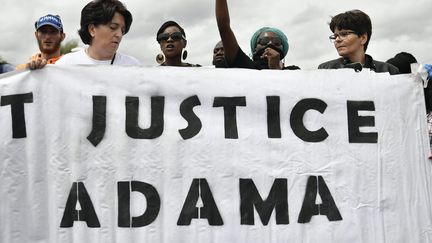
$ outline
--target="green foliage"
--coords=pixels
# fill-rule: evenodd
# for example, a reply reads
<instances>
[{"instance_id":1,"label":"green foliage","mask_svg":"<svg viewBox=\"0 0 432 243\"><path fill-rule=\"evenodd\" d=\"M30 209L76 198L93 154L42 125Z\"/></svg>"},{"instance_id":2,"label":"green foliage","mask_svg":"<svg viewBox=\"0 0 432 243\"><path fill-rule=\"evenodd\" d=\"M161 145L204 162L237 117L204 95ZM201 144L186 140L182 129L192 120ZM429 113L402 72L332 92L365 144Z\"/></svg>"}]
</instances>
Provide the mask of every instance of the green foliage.
<instances>
[{"instance_id":1,"label":"green foliage","mask_svg":"<svg viewBox=\"0 0 432 243\"><path fill-rule=\"evenodd\" d=\"M77 47L78 45L78 41L73 39L74 40L70 40L66 42L67 43L61 45L60 49L60 53L63 55L64 54L70 53L72 49Z\"/></svg>"}]
</instances>

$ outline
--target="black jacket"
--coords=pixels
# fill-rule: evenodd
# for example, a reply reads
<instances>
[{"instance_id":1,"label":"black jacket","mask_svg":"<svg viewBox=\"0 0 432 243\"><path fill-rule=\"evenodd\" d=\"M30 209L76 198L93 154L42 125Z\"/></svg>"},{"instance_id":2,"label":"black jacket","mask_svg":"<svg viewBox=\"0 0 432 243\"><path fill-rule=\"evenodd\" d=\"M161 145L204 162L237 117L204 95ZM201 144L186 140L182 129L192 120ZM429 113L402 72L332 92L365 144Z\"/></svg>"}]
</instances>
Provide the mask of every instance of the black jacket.
<instances>
[{"instance_id":1,"label":"black jacket","mask_svg":"<svg viewBox=\"0 0 432 243\"><path fill-rule=\"evenodd\" d=\"M365 57L365 63L363 67L368 68L374 71L379 73L384 72L388 72L392 75L400 73L397 67L394 66L388 63L378 61L374 60L371 56L366 54ZM345 58L341 58L333 60L320 64L317 69L332 69L349 68L353 68L357 71L360 71L362 67L361 64L357 63L352 63L349 59Z\"/></svg>"},{"instance_id":2,"label":"black jacket","mask_svg":"<svg viewBox=\"0 0 432 243\"><path fill-rule=\"evenodd\" d=\"M237 54L233 63L231 64L227 64L229 68L240 68L255 69L260 70L264 69L268 69L268 63L264 61L254 61L249 58L242 50L243 49L239 48ZM286 66L282 69L285 70L295 70L300 69L299 67L294 65L289 65L291 66Z\"/></svg>"}]
</instances>

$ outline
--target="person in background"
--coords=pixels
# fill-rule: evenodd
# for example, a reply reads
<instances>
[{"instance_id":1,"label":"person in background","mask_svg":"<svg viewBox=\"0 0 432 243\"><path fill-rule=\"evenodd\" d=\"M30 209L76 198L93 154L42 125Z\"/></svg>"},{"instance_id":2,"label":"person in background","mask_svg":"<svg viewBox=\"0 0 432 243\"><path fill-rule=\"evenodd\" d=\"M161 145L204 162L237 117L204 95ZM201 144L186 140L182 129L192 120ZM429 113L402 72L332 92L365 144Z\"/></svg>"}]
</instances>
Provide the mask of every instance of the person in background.
<instances>
[{"instance_id":1,"label":"person in background","mask_svg":"<svg viewBox=\"0 0 432 243\"><path fill-rule=\"evenodd\" d=\"M429 81L432 80L432 64L424 64L424 69L425 67L427 74L428 72L428 79Z\"/></svg>"},{"instance_id":2,"label":"person in background","mask_svg":"<svg viewBox=\"0 0 432 243\"><path fill-rule=\"evenodd\" d=\"M424 67L425 69L428 74L427 81L428 79L428 84L426 88L424 88L425 104L426 108L427 120L429 136L429 143L431 151L432 151L432 84L431 86L432 78L432 65L430 64L425 64ZM432 152L430 152L428 158L432 160Z\"/></svg>"},{"instance_id":3,"label":"person in background","mask_svg":"<svg viewBox=\"0 0 432 243\"><path fill-rule=\"evenodd\" d=\"M196 64L192 64L181 61L187 58L188 53L185 49L187 45L186 35L184 30L179 24L174 21L168 21L164 22L157 32L156 39L160 46L160 48L163 54L157 54L156 61L162 66L166 66L189 67L199 67L202 65Z\"/></svg>"},{"instance_id":4,"label":"person in background","mask_svg":"<svg viewBox=\"0 0 432 243\"><path fill-rule=\"evenodd\" d=\"M0 58L0 74L12 71L16 70L14 69L16 68L12 65L8 63Z\"/></svg>"},{"instance_id":5,"label":"person in background","mask_svg":"<svg viewBox=\"0 0 432 243\"><path fill-rule=\"evenodd\" d=\"M411 64L416 63L417 63L417 61L415 57L411 54L406 52L400 52L385 62L389 63L398 68L398 69L401 74L407 74L412 72L411 68Z\"/></svg>"},{"instance_id":6,"label":"person in background","mask_svg":"<svg viewBox=\"0 0 432 243\"><path fill-rule=\"evenodd\" d=\"M390 64L374 60L370 55L366 54L366 52L372 33L372 25L369 16L360 10L351 10L337 15L332 18L329 25L330 29L333 33L329 38L334 45L340 57L340 58L323 63L318 66L318 69L329 69L352 68L359 72L363 67L368 68L376 72L388 72L391 74L397 74L400 72L397 68Z\"/></svg>"},{"instance_id":7,"label":"person in background","mask_svg":"<svg viewBox=\"0 0 432 243\"><path fill-rule=\"evenodd\" d=\"M400 74L407 74L412 73L413 70L411 70L411 64L418 63L416 58L411 54L406 52L400 52L393 57L386 61L388 63L398 68ZM431 127L432 125L432 90L431 85L428 85L428 87L424 88L425 101L426 107L426 111L428 114L428 120L430 116ZM431 136L432 134L432 126L431 128ZM415 69L414 72L416 71Z\"/></svg>"},{"instance_id":8,"label":"person in background","mask_svg":"<svg viewBox=\"0 0 432 243\"><path fill-rule=\"evenodd\" d=\"M40 52L33 55L27 63L21 64L16 67L17 70L23 70L27 68L34 69L40 66L44 66L46 64L53 64L57 62L61 57L60 49L61 43L65 38L65 34L63 31L63 25L60 16L56 15L49 14L39 18L35 23L35 35L39 48Z\"/></svg>"},{"instance_id":9,"label":"person in background","mask_svg":"<svg viewBox=\"0 0 432 243\"><path fill-rule=\"evenodd\" d=\"M226 68L228 67L226 63L224 53L224 49L222 41L219 41L215 46L213 50L213 59L212 63L215 67L216 68Z\"/></svg>"},{"instance_id":10,"label":"person in background","mask_svg":"<svg viewBox=\"0 0 432 243\"><path fill-rule=\"evenodd\" d=\"M234 34L230 26L230 20L227 2L226 0L216 0L216 6L215 8L217 24L224 48L225 57L228 67L237 68L262 69L291 69L300 69L296 66L291 66L285 67L283 61L288 52L289 47L287 37L283 32L276 28L264 27L255 32L250 41L250 45L253 56L252 60L246 55L240 47Z\"/></svg>"},{"instance_id":11,"label":"person in background","mask_svg":"<svg viewBox=\"0 0 432 243\"><path fill-rule=\"evenodd\" d=\"M127 34L132 23L132 15L120 1L116 0L96 0L89 3L82 9L81 14L80 27L78 33L83 43L89 45L86 48L64 55L56 64L75 64L98 65L120 65L124 66L137 65L141 64L136 58L117 52L118 49L124 35Z\"/></svg>"},{"instance_id":12,"label":"person in background","mask_svg":"<svg viewBox=\"0 0 432 243\"><path fill-rule=\"evenodd\" d=\"M386 61L398 68L401 74L407 74L412 73L411 64L417 63L417 59L411 54L406 52L400 52L393 57ZM425 105L426 109L427 121L429 137L430 148L432 149L432 88L429 84L424 90ZM429 159L432 159L432 153L429 154Z\"/></svg>"}]
</instances>

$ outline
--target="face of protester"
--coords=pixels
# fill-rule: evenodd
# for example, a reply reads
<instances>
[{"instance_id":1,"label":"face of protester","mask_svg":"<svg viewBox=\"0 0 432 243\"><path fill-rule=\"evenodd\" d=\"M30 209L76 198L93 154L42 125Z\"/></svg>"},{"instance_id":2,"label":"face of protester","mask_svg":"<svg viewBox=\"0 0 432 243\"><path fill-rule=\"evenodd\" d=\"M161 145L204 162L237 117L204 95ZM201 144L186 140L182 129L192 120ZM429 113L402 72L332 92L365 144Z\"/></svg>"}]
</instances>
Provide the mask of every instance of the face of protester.
<instances>
[{"instance_id":1,"label":"face of protester","mask_svg":"<svg viewBox=\"0 0 432 243\"><path fill-rule=\"evenodd\" d=\"M264 32L260 34L257 40L257 42L256 51L260 51L259 50L264 48L269 44L271 44L281 50L283 49L282 40L278 35L273 32Z\"/></svg>"},{"instance_id":2,"label":"face of protester","mask_svg":"<svg viewBox=\"0 0 432 243\"><path fill-rule=\"evenodd\" d=\"M186 47L186 43L184 39L180 36L182 36L180 29L175 26L170 26L163 30L165 31L158 36L161 37L166 37L161 39L160 40L159 44L162 51L167 59L171 59L181 57L182 53L182 50Z\"/></svg>"},{"instance_id":3,"label":"face of protester","mask_svg":"<svg viewBox=\"0 0 432 243\"><path fill-rule=\"evenodd\" d=\"M334 35L337 38L334 41L334 45L339 55L345 58L351 59L356 56L360 55L364 55L364 45L367 40L367 34L359 35L352 30L342 29L340 30L335 28Z\"/></svg>"},{"instance_id":4,"label":"face of protester","mask_svg":"<svg viewBox=\"0 0 432 243\"><path fill-rule=\"evenodd\" d=\"M90 46L97 54L97 56L103 59L109 59L113 57L116 52L119 46L126 29L124 17L120 13L116 12L110 22L106 24L101 24L96 26L92 24L89 25L89 32L92 37L92 40Z\"/></svg>"},{"instance_id":5,"label":"face of protester","mask_svg":"<svg viewBox=\"0 0 432 243\"><path fill-rule=\"evenodd\" d=\"M222 41L218 42L214 48L213 53L213 64L218 62L222 62L225 61L224 58L224 49Z\"/></svg>"},{"instance_id":6,"label":"face of protester","mask_svg":"<svg viewBox=\"0 0 432 243\"><path fill-rule=\"evenodd\" d=\"M56 53L60 48L61 43L65 37L65 34L54 27L49 25L46 25L41 27L35 32L35 36L37 40L39 48L42 54L43 53L48 54L48 55Z\"/></svg>"}]
</instances>

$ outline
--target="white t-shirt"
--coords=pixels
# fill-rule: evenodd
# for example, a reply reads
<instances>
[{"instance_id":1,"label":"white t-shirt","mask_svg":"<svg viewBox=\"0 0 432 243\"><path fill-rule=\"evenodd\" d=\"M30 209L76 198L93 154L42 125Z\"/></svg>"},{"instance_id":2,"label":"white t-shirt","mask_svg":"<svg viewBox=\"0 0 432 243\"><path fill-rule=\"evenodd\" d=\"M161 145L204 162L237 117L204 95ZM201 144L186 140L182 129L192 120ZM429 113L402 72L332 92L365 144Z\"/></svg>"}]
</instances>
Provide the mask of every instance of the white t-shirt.
<instances>
[{"instance_id":1,"label":"white t-shirt","mask_svg":"<svg viewBox=\"0 0 432 243\"><path fill-rule=\"evenodd\" d=\"M56 64L65 65L72 65L76 64L89 65L110 65L112 60L102 60L104 61L94 59L87 55L87 54L84 49L78 51L66 54L57 61ZM117 52L115 56L114 62L113 65L128 66L134 66L141 65L141 64L136 58L126 55Z\"/></svg>"}]
</instances>

